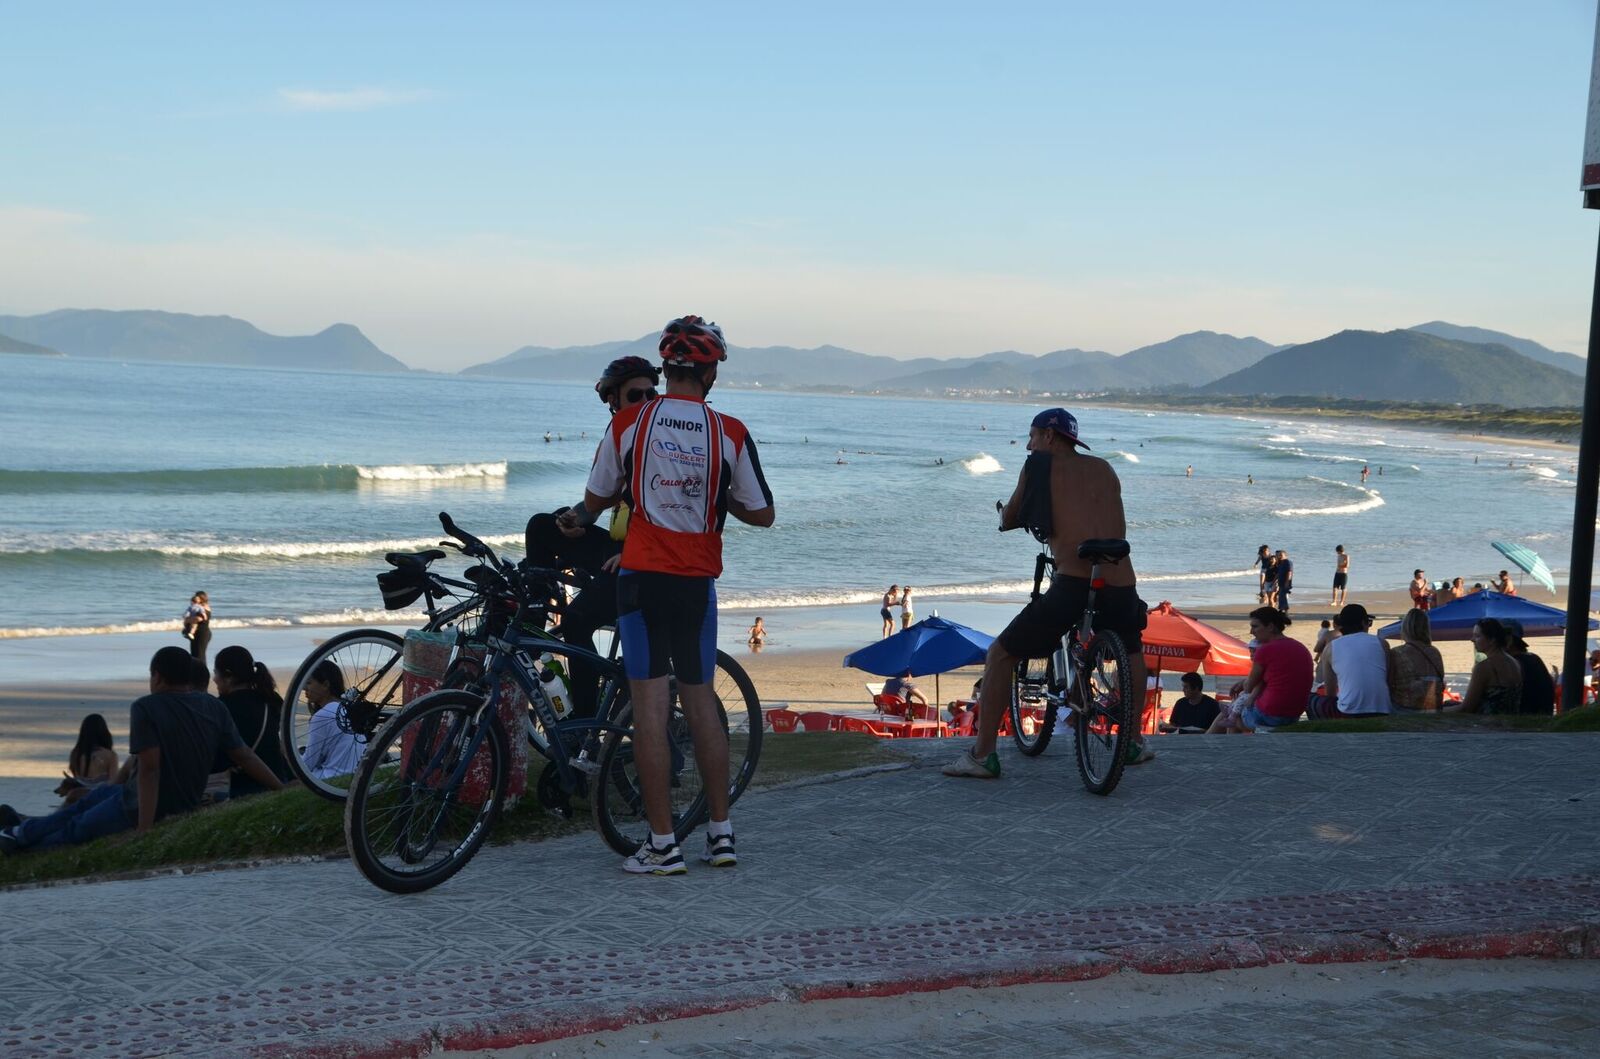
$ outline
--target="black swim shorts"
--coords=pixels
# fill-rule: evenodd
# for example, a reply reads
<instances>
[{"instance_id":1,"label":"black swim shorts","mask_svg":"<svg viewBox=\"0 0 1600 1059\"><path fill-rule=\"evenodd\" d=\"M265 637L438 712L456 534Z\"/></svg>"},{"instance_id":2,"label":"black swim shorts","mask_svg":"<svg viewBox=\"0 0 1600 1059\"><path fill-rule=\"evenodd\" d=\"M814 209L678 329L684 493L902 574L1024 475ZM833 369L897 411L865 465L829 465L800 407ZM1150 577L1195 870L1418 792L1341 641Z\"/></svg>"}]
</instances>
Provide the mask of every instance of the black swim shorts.
<instances>
[{"instance_id":1,"label":"black swim shorts","mask_svg":"<svg viewBox=\"0 0 1600 1059\"><path fill-rule=\"evenodd\" d=\"M1028 604L999 636L1000 643L1009 654L1022 658L1045 658L1055 651L1065 633L1082 619L1089 588L1088 578L1058 575L1044 595ZM1142 630L1147 626L1147 608L1133 586L1113 586L1096 590L1094 629L1110 629L1118 634L1130 656L1142 651Z\"/></svg>"},{"instance_id":2,"label":"black swim shorts","mask_svg":"<svg viewBox=\"0 0 1600 1059\"><path fill-rule=\"evenodd\" d=\"M1333 579L1333 586L1335 589L1347 587L1347 573L1341 572L1335 572Z\"/></svg>"},{"instance_id":3,"label":"black swim shorts","mask_svg":"<svg viewBox=\"0 0 1600 1059\"><path fill-rule=\"evenodd\" d=\"M622 569L617 579L618 631L621 638L624 667L630 679L647 679L667 676L670 670L683 684L708 684L715 670L717 619L715 579Z\"/></svg>"}]
</instances>

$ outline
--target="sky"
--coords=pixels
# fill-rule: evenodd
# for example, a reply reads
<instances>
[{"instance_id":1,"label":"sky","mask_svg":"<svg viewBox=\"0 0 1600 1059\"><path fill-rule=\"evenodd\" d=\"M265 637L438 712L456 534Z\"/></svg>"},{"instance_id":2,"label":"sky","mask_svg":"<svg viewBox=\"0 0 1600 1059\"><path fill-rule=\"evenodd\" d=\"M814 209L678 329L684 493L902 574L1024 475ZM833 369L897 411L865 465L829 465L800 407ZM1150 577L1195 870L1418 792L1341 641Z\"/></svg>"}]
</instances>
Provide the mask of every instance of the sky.
<instances>
[{"instance_id":1,"label":"sky","mask_svg":"<svg viewBox=\"0 0 1600 1059\"><path fill-rule=\"evenodd\" d=\"M1020 2L467 4L35 4L0 0L7 41L0 88L0 313L147 308L242 317L273 333L300 334L348 321L411 366L450 369L495 358L525 344L558 346L638 337L689 311L720 321L735 345L834 345L902 357L1086 348L1118 353L1198 328L1300 343L1346 328L1389 329L1439 319L1511 332L1569 352L1585 351L1598 227L1578 192L1596 14L1594 0L1193 3Z\"/></svg>"}]
</instances>

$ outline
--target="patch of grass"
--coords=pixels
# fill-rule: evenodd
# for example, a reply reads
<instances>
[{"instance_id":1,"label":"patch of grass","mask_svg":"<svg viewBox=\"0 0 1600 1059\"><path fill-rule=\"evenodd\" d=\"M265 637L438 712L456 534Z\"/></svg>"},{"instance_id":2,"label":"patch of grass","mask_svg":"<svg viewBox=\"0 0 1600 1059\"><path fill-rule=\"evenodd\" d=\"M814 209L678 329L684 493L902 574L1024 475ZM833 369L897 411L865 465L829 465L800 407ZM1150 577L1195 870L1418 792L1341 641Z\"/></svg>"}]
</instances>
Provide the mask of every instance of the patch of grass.
<instances>
[{"instance_id":1,"label":"patch of grass","mask_svg":"<svg viewBox=\"0 0 1600 1059\"><path fill-rule=\"evenodd\" d=\"M151 870L286 857L344 856L344 803L325 800L300 787L224 804L168 820L142 838L126 832L90 843L0 858L0 887L38 882L136 874ZM877 738L856 733L810 733L776 737L768 732L752 787L769 786L801 778L896 760L897 756ZM541 840L584 831L590 828L589 806L575 802L573 820L563 820L545 811L533 793L543 761L530 770L528 793L497 822L490 840L496 844Z\"/></svg>"},{"instance_id":2,"label":"patch of grass","mask_svg":"<svg viewBox=\"0 0 1600 1059\"><path fill-rule=\"evenodd\" d=\"M1274 733L1347 733L1506 731L1585 731L1600 730L1600 721L1593 706L1561 717L1530 715L1487 715L1452 713L1411 713L1329 720L1305 720Z\"/></svg>"}]
</instances>

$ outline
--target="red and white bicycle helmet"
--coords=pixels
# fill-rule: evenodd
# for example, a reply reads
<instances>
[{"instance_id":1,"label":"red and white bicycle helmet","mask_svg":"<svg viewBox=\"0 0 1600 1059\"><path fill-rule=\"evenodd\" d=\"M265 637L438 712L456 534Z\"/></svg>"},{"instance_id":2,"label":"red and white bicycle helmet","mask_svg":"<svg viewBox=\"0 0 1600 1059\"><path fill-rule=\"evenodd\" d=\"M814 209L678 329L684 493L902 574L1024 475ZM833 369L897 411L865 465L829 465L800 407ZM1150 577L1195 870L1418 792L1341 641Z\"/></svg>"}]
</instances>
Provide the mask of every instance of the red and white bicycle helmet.
<instances>
[{"instance_id":1,"label":"red and white bicycle helmet","mask_svg":"<svg viewBox=\"0 0 1600 1059\"><path fill-rule=\"evenodd\" d=\"M670 322L662 330L659 350L664 363L685 366L716 363L727 359L727 346L720 327L714 323L707 323L698 316L688 315Z\"/></svg>"}]
</instances>

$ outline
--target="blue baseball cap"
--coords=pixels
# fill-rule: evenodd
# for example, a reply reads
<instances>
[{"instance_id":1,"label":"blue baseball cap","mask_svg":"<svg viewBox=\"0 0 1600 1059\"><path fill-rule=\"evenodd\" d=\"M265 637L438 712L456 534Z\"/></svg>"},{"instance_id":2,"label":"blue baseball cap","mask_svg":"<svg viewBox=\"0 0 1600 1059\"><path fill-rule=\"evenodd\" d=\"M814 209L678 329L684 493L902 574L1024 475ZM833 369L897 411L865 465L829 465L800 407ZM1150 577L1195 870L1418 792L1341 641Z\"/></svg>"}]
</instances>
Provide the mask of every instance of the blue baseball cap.
<instances>
[{"instance_id":1,"label":"blue baseball cap","mask_svg":"<svg viewBox=\"0 0 1600 1059\"><path fill-rule=\"evenodd\" d=\"M1056 407L1040 412L1032 419L1031 427L1041 429L1052 429L1069 439L1073 444L1087 450L1091 448L1079 439L1077 419L1064 408Z\"/></svg>"}]
</instances>

